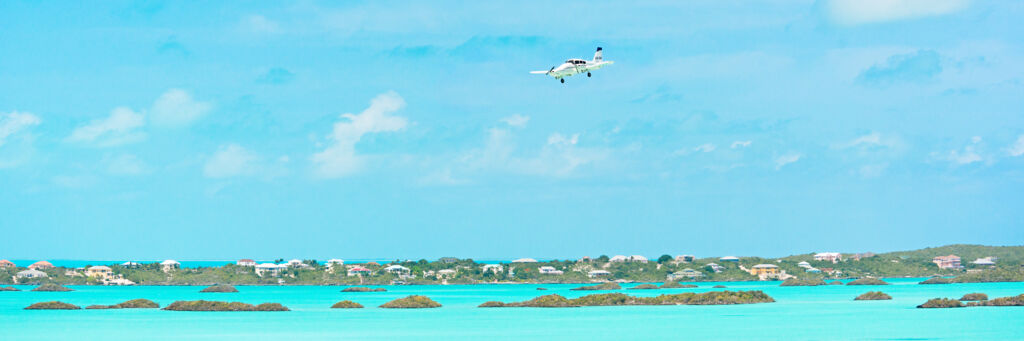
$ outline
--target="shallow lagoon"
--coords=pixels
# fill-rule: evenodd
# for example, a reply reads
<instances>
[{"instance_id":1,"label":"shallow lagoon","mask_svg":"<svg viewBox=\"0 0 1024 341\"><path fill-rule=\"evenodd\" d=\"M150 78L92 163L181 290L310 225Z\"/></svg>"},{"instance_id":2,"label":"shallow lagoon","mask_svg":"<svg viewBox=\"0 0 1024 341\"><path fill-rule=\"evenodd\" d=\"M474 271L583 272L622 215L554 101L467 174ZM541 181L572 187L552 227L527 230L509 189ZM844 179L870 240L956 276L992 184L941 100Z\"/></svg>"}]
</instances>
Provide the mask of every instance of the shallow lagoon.
<instances>
[{"instance_id":1,"label":"shallow lagoon","mask_svg":"<svg viewBox=\"0 0 1024 341\"><path fill-rule=\"evenodd\" d=\"M557 308L475 308L481 303L492 300L519 301L554 293L570 297L609 291L587 292L569 291L580 284L548 285L387 286L388 292L368 293L341 293L342 286L239 286L240 293L199 293L202 287L166 286L107 287L74 285L75 292L29 292L30 286L20 286L23 292L0 292L0 340L36 340L66 338L81 340L154 339L325 339L487 339L745 339L749 340L860 339L882 340L903 339L1024 339L1024 307L983 307L956 309L915 309L916 305L935 297L957 298L969 292L984 292L991 298L1024 294L1024 283L983 283L936 285L917 285L921 279L887 279L893 286L865 286L778 287L779 282L701 283L694 289L619 290L632 295L653 296L664 293L697 292L716 290L762 290L776 299L777 303L723 306L656 306ZM226 300L250 303L279 302L293 309L289 312L174 312L151 309L131 310L29 311L21 309L35 302L58 300L82 306L94 304L113 304L136 298L149 298L165 306L176 300ZM436 309L394 310L375 308L386 301L413 294L427 295L445 306ZM894 296L892 301L852 301L858 294L878 289ZM347 298L365 305L367 309L328 309L333 303ZM727 285L728 289L710 289L715 284Z\"/></svg>"}]
</instances>

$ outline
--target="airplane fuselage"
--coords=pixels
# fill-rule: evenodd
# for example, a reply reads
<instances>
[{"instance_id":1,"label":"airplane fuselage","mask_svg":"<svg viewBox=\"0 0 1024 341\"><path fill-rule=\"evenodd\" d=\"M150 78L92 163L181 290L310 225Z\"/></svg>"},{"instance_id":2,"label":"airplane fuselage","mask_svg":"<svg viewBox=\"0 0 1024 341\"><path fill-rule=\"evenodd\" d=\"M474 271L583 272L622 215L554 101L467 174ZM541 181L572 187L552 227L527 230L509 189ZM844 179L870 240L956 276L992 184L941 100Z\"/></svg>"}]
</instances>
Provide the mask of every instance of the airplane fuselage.
<instances>
[{"instance_id":1,"label":"airplane fuselage","mask_svg":"<svg viewBox=\"0 0 1024 341\"><path fill-rule=\"evenodd\" d=\"M588 73L591 71L599 69L613 62L609 61L604 61L596 62L579 59L571 59L547 72L546 74L557 79L572 76L577 74Z\"/></svg>"}]
</instances>

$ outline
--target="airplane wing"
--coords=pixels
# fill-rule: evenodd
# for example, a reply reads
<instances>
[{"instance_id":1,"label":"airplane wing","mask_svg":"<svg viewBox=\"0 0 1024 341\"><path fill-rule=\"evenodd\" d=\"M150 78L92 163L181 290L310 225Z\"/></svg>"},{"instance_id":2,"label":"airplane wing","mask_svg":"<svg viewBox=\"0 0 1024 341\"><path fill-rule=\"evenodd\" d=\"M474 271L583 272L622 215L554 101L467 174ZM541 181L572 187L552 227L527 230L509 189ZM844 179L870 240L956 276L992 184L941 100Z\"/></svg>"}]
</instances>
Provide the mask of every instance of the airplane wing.
<instances>
[{"instance_id":1,"label":"airplane wing","mask_svg":"<svg viewBox=\"0 0 1024 341\"><path fill-rule=\"evenodd\" d=\"M530 71L531 74L546 74L550 71Z\"/></svg>"}]
</instances>

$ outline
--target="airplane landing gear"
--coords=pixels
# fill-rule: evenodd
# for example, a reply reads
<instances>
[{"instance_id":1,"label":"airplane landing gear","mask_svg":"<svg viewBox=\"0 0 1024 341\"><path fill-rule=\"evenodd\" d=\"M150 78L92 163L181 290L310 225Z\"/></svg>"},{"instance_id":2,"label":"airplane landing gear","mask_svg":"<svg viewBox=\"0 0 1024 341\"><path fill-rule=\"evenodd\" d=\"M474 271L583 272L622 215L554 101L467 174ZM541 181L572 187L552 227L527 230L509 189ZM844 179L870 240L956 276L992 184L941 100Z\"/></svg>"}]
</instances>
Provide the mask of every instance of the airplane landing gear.
<instances>
[{"instance_id":1,"label":"airplane landing gear","mask_svg":"<svg viewBox=\"0 0 1024 341\"><path fill-rule=\"evenodd\" d=\"M565 80L564 79L560 79L561 84L562 83L565 83Z\"/></svg>"},{"instance_id":2,"label":"airplane landing gear","mask_svg":"<svg viewBox=\"0 0 1024 341\"><path fill-rule=\"evenodd\" d=\"M589 71L587 74L588 79L590 76L591 78L591 74Z\"/></svg>"}]
</instances>

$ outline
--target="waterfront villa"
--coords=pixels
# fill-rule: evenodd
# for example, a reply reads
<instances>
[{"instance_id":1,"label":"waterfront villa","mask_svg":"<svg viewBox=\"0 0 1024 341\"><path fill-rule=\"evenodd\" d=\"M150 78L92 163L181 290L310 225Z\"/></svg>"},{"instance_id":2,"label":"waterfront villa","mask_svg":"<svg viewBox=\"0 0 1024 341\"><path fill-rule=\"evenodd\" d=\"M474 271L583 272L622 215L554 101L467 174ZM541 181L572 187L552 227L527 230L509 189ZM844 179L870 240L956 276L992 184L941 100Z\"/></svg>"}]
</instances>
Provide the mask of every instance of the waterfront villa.
<instances>
[{"instance_id":1,"label":"waterfront villa","mask_svg":"<svg viewBox=\"0 0 1024 341\"><path fill-rule=\"evenodd\" d=\"M694 261L695 260L695 256L691 255L679 255L675 257L675 261L681 263L689 263Z\"/></svg>"},{"instance_id":2,"label":"waterfront villa","mask_svg":"<svg viewBox=\"0 0 1024 341\"><path fill-rule=\"evenodd\" d=\"M797 264L800 267L807 269L812 268L812 267L809 263L805 261L802 261Z\"/></svg>"},{"instance_id":3,"label":"waterfront villa","mask_svg":"<svg viewBox=\"0 0 1024 341\"><path fill-rule=\"evenodd\" d=\"M0 268L16 267L16 265L8 260L4 259L5 260L0 260Z\"/></svg>"},{"instance_id":4,"label":"waterfront villa","mask_svg":"<svg viewBox=\"0 0 1024 341\"><path fill-rule=\"evenodd\" d=\"M166 260L162 262L161 263L161 268L163 272L171 272L169 271L180 269L180 263L174 260Z\"/></svg>"},{"instance_id":5,"label":"waterfront villa","mask_svg":"<svg viewBox=\"0 0 1024 341\"><path fill-rule=\"evenodd\" d=\"M45 273L41 271L34 269L30 269L28 270L20 271L15 275L19 278L25 278L29 279L36 278L45 278L49 276Z\"/></svg>"},{"instance_id":6,"label":"waterfront villa","mask_svg":"<svg viewBox=\"0 0 1024 341\"><path fill-rule=\"evenodd\" d=\"M278 277L280 274L282 269L287 266L270 263L263 263L255 266L255 272L257 276L264 277L265 275L269 275L272 277Z\"/></svg>"},{"instance_id":7,"label":"waterfront villa","mask_svg":"<svg viewBox=\"0 0 1024 341\"><path fill-rule=\"evenodd\" d=\"M810 273L821 273L822 271L816 268L810 267L805 269L805 272Z\"/></svg>"},{"instance_id":8,"label":"waterfront villa","mask_svg":"<svg viewBox=\"0 0 1024 341\"><path fill-rule=\"evenodd\" d=\"M344 264L344 261L340 259L331 259L327 261L326 265L328 270L331 271L342 268Z\"/></svg>"},{"instance_id":9,"label":"waterfront villa","mask_svg":"<svg viewBox=\"0 0 1024 341\"><path fill-rule=\"evenodd\" d=\"M842 260L842 255L837 252L821 252L823 253L818 253L813 256L815 261L828 261L834 263L836 263Z\"/></svg>"},{"instance_id":10,"label":"waterfront villa","mask_svg":"<svg viewBox=\"0 0 1024 341\"><path fill-rule=\"evenodd\" d=\"M779 266L772 264L756 264L749 272L753 275L758 276L762 278L767 278L777 276L779 273Z\"/></svg>"},{"instance_id":11,"label":"waterfront villa","mask_svg":"<svg viewBox=\"0 0 1024 341\"><path fill-rule=\"evenodd\" d=\"M708 263L705 267L709 268L712 271L716 273L720 273L720 272L724 271L725 268L722 266L718 264L714 263Z\"/></svg>"},{"instance_id":12,"label":"waterfront villa","mask_svg":"<svg viewBox=\"0 0 1024 341\"><path fill-rule=\"evenodd\" d=\"M563 274L563 271L557 269L551 266L543 266L538 269L540 274L553 275L559 275Z\"/></svg>"},{"instance_id":13,"label":"waterfront villa","mask_svg":"<svg viewBox=\"0 0 1024 341\"><path fill-rule=\"evenodd\" d=\"M588 272L588 277L590 278L607 277L611 276L611 272L604 270L593 270Z\"/></svg>"},{"instance_id":14,"label":"waterfront villa","mask_svg":"<svg viewBox=\"0 0 1024 341\"><path fill-rule=\"evenodd\" d=\"M86 276L100 278L98 279L105 280L110 279L113 273L111 268L107 266L91 266L86 271Z\"/></svg>"},{"instance_id":15,"label":"waterfront villa","mask_svg":"<svg viewBox=\"0 0 1024 341\"><path fill-rule=\"evenodd\" d=\"M720 258L720 261L727 262L739 262L739 258L734 256L726 256Z\"/></svg>"},{"instance_id":16,"label":"waterfront villa","mask_svg":"<svg viewBox=\"0 0 1024 341\"><path fill-rule=\"evenodd\" d=\"M28 269L35 270L41 270L50 269L54 268L54 265L47 261L39 261L29 266Z\"/></svg>"},{"instance_id":17,"label":"waterfront villa","mask_svg":"<svg viewBox=\"0 0 1024 341\"><path fill-rule=\"evenodd\" d=\"M689 268L688 268L672 273L671 273L666 276L667 280L672 281L677 281L684 278L692 279L705 276L702 272Z\"/></svg>"},{"instance_id":18,"label":"waterfront villa","mask_svg":"<svg viewBox=\"0 0 1024 341\"><path fill-rule=\"evenodd\" d=\"M369 269L364 267L358 266L353 266L347 270L347 275L350 276L354 276L369 275L373 272Z\"/></svg>"},{"instance_id":19,"label":"waterfront villa","mask_svg":"<svg viewBox=\"0 0 1024 341\"><path fill-rule=\"evenodd\" d=\"M629 260L629 258L623 255L615 255L609 259L609 262L616 262L620 263L625 262Z\"/></svg>"},{"instance_id":20,"label":"waterfront villa","mask_svg":"<svg viewBox=\"0 0 1024 341\"><path fill-rule=\"evenodd\" d=\"M503 270L503 266L499 264L484 264L482 268L483 273L484 272L491 272L495 274L501 273Z\"/></svg>"},{"instance_id":21,"label":"waterfront villa","mask_svg":"<svg viewBox=\"0 0 1024 341\"><path fill-rule=\"evenodd\" d=\"M411 272L409 268L399 265L396 264L385 267L384 270L386 272L397 275L401 277L404 276L408 276Z\"/></svg>"},{"instance_id":22,"label":"waterfront villa","mask_svg":"<svg viewBox=\"0 0 1024 341\"><path fill-rule=\"evenodd\" d=\"M450 278L454 277L457 272L456 270L452 269L443 269L438 271L437 270L436 275L438 279L443 279Z\"/></svg>"},{"instance_id":23,"label":"waterfront villa","mask_svg":"<svg viewBox=\"0 0 1024 341\"><path fill-rule=\"evenodd\" d=\"M631 262L644 263L648 263L648 259L645 257L641 255L633 255L629 257L629 261Z\"/></svg>"},{"instance_id":24,"label":"waterfront villa","mask_svg":"<svg viewBox=\"0 0 1024 341\"><path fill-rule=\"evenodd\" d=\"M932 261L934 263L941 269L962 269L963 267L961 264L961 258L957 256L950 254L952 255L934 257Z\"/></svg>"},{"instance_id":25,"label":"waterfront villa","mask_svg":"<svg viewBox=\"0 0 1024 341\"><path fill-rule=\"evenodd\" d=\"M513 260L512 263L535 263L539 262L535 259L531 258L521 258L519 259Z\"/></svg>"},{"instance_id":26,"label":"waterfront villa","mask_svg":"<svg viewBox=\"0 0 1024 341\"><path fill-rule=\"evenodd\" d=\"M241 259L236 262L236 265L241 266L252 267L256 266L256 262L254 260L250 259Z\"/></svg>"},{"instance_id":27,"label":"waterfront villa","mask_svg":"<svg viewBox=\"0 0 1024 341\"><path fill-rule=\"evenodd\" d=\"M982 266L993 266L998 258L989 256L991 257L989 257L979 258L971 262L971 264Z\"/></svg>"}]
</instances>

